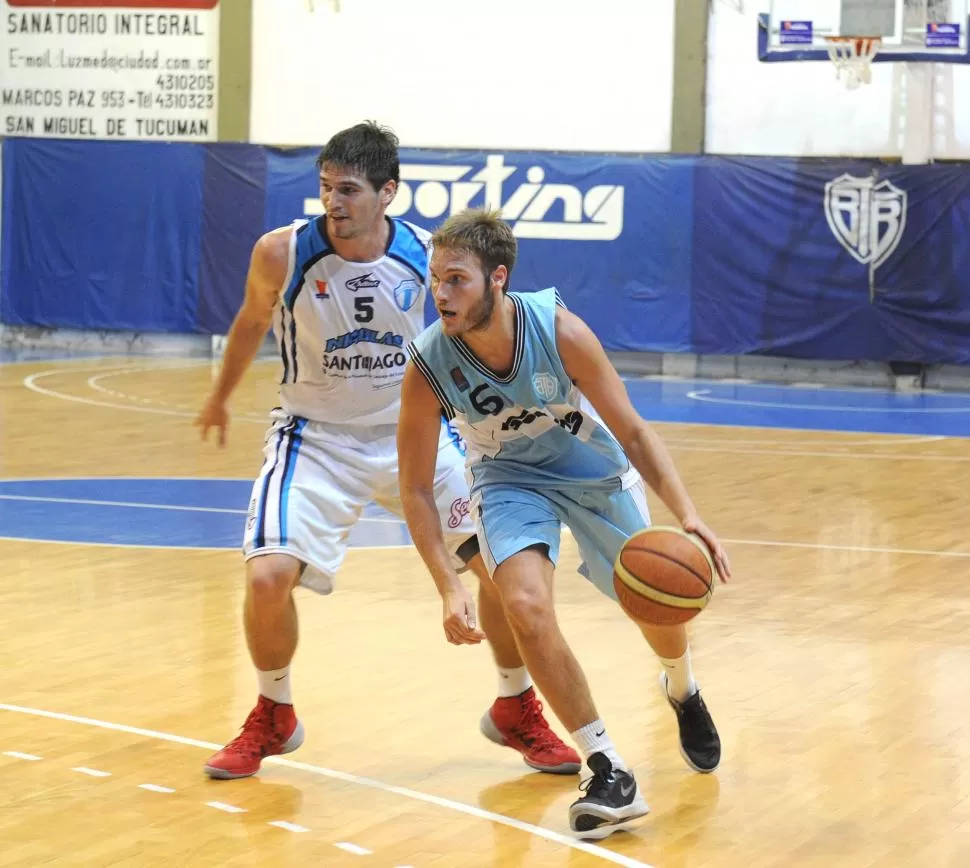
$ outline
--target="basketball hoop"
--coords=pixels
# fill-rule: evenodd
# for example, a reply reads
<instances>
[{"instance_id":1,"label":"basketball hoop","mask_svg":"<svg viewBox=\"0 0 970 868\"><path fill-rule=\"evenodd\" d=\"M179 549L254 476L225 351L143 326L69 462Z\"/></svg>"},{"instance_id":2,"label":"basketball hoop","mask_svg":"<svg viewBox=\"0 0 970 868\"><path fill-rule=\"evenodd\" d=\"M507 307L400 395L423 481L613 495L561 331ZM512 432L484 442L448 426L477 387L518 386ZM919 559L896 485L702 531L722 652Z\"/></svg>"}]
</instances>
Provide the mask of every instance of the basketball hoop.
<instances>
[{"instance_id":1,"label":"basketball hoop","mask_svg":"<svg viewBox=\"0 0 970 868\"><path fill-rule=\"evenodd\" d=\"M882 37L826 36L829 57L835 65L838 79L845 70L846 78L845 82L847 89L854 90L861 84L871 84L871 63L881 47Z\"/></svg>"}]
</instances>

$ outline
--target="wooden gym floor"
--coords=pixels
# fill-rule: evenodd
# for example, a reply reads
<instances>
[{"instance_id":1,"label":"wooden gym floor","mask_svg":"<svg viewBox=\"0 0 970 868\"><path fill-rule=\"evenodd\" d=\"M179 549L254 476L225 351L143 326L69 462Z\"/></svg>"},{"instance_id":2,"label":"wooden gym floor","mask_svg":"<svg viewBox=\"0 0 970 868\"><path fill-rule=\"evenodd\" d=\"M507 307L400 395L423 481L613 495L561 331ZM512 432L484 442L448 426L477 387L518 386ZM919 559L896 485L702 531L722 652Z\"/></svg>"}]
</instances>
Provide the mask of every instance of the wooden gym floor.
<instances>
[{"instance_id":1,"label":"wooden gym floor","mask_svg":"<svg viewBox=\"0 0 970 868\"><path fill-rule=\"evenodd\" d=\"M190 423L212 373L208 362L164 358L43 361L0 365L0 609L3 613L0 677L0 866L72 865L301 866L654 866L662 868L775 868L779 866L954 868L970 864L970 542L970 440L938 435L937 419L970 433L970 399L955 397L944 414L912 412L907 435L659 423L702 513L728 543L736 576L691 628L695 668L723 738L724 762L715 776L694 775L678 755L674 720L657 687L658 668L634 627L575 574L576 552L567 536L558 582L559 614L618 747L633 766L652 811L636 829L593 847L571 840L565 819L578 780L531 773L515 754L487 743L477 732L478 717L493 697L495 679L486 647L455 649L441 638L437 594L397 524L362 523L332 597L298 594L302 634L294 669L295 700L309 735L303 749L246 781L213 783L201 773L207 754L234 735L255 700L255 684L239 621L243 587L239 542L250 479L258 468L266 412L274 403L274 363L258 363L240 391L227 449L201 443ZM767 405L813 401L823 392L777 388ZM838 405L858 428L852 394L842 392L822 427L838 427ZM206 482L235 486L228 506ZM206 537L194 547L175 548L197 532ZM653 499L657 523L668 518Z\"/></svg>"}]
</instances>

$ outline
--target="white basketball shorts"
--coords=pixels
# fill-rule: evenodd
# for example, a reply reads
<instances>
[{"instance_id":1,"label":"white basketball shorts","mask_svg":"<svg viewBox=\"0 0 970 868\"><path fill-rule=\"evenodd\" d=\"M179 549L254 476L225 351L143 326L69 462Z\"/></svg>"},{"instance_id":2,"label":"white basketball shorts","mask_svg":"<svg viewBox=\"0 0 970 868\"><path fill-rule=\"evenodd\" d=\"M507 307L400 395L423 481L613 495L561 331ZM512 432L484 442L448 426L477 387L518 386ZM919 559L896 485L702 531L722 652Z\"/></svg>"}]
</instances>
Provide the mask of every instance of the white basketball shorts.
<instances>
[{"instance_id":1,"label":"white basketball shorts","mask_svg":"<svg viewBox=\"0 0 970 868\"><path fill-rule=\"evenodd\" d=\"M323 595L330 593L347 548L347 538L365 506L373 502L403 519L399 490L396 426L351 427L310 421L274 409L265 440L263 466L253 485L243 543L244 559L272 553L290 554L306 565L300 584ZM446 542L458 570L465 566L456 551L477 532L469 513L469 497L464 468L464 445L456 433L442 424L434 489Z\"/></svg>"}]
</instances>

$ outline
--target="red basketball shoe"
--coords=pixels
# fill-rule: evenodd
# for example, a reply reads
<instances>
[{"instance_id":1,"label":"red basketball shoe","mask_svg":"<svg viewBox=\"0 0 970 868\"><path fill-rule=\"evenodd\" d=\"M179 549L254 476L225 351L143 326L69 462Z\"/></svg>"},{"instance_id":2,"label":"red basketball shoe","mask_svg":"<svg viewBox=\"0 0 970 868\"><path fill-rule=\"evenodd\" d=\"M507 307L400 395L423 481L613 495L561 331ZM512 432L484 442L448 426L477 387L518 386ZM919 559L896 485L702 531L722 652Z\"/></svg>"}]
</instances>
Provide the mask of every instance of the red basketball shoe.
<instances>
[{"instance_id":1,"label":"red basketball shoe","mask_svg":"<svg viewBox=\"0 0 970 868\"><path fill-rule=\"evenodd\" d=\"M257 704L246 720L239 735L221 750L210 757L205 766L205 771L210 777L220 779L233 779L251 776L257 772L264 757L289 753L300 747L304 739L304 728L297 718L292 705L276 703L260 694Z\"/></svg>"},{"instance_id":2,"label":"red basketball shoe","mask_svg":"<svg viewBox=\"0 0 970 868\"><path fill-rule=\"evenodd\" d=\"M542 712L543 708L532 687L519 695L508 698L498 698L480 720L480 729L484 736L494 743L515 749L522 755L526 764L539 771L556 774L574 774L580 772L581 764L579 756L575 750L567 745L552 731Z\"/></svg>"}]
</instances>

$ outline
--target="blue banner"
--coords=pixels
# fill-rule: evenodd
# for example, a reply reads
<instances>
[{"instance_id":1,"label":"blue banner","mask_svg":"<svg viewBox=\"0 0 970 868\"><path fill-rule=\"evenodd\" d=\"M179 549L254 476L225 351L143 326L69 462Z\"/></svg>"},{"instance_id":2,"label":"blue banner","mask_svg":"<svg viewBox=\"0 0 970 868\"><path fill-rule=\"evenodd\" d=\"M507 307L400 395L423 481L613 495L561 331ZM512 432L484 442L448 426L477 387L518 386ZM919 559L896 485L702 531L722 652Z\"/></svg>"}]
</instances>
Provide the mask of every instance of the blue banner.
<instances>
[{"instance_id":1,"label":"blue banner","mask_svg":"<svg viewBox=\"0 0 970 868\"><path fill-rule=\"evenodd\" d=\"M970 354L970 250L958 241L970 217L970 171L960 165L902 166L870 161L719 159L704 160L697 166L692 285L692 344L696 352L715 354L764 353L797 358L968 363Z\"/></svg>"},{"instance_id":2,"label":"blue banner","mask_svg":"<svg viewBox=\"0 0 970 868\"><path fill-rule=\"evenodd\" d=\"M960 164L906 166L863 160L578 155L403 150L401 186L389 212L430 229L468 205L501 208L521 244L511 286L526 291L555 284L569 307L585 319L609 350L773 355L817 359L970 363L970 246L963 243L970 225L970 168ZM225 334L241 304L251 248L262 232L321 212L314 148L287 150L232 144L206 145L7 139L3 151L3 220L0 322L30 326Z\"/></svg>"},{"instance_id":3,"label":"blue banner","mask_svg":"<svg viewBox=\"0 0 970 868\"><path fill-rule=\"evenodd\" d=\"M202 168L205 150L193 144L78 142L37 139L6 139L3 146L3 240L0 285L0 321L9 325L165 332L195 331L202 218Z\"/></svg>"},{"instance_id":4,"label":"blue banner","mask_svg":"<svg viewBox=\"0 0 970 868\"><path fill-rule=\"evenodd\" d=\"M264 206L266 198L266 154L263 149L241 144L219 144L206 146L203 173L203 204L198 314L194 330L212 334L226 334L242 302L251 250L264 230Z\"/></svg>"}]
</instances>

